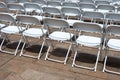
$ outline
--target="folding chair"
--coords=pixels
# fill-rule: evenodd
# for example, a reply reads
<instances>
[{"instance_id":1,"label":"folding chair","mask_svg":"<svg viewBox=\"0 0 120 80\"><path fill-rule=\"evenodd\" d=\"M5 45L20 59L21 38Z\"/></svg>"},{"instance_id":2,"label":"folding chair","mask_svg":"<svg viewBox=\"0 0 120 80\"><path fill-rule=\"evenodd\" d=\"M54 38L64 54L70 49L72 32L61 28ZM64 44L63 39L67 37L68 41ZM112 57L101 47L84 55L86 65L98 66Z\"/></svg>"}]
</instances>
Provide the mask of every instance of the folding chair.
<instances>
[{"instance_id":1,"label":"folding chair","mask_svg":"<svg viewBox=\"0 0 120 80\"><path fill-rule=\"evenodd\" d=\"M80 22L81 20L81 12L78 8L70 7L62 7L61 10L63 18L66 19L70 26L73 26L74 22Z\"/></svg>"},{"instance_id":2,"label":"folding chair","mask_svg":"<svg viewBox=\"0 0 120 80\"><path fill-rule=\"evenodd\" d=\"M33 13L37 13L39 16L42 12L42 7L39 7L41 6L37 3L33 3L29 2L30 3L26 2L28 3L24 3L24 8L26 12L26 14L34 15L33 14Z\"/></svg>"},{"instance_id":3,"label":"folding chair","mask_svg":"<svg viewBox=\"0 0 120 80\"><path fill-rule=\"evenodd\" d=\"M3 52L12 54L16 55L18 52L21 42L21 40L19 40L19 41L17 39L16 40L14 36L11 40L10 36L12 35L16 35L20 36L21 35L21 31L22 31L26 28L22 27L21 28L16 24L16 20L15 17L14 17L7 13L0 13L0 20L5 22L9 24L6 24L6 27L1 29L1 33L4 37L0 45L0 51ZM15 40L16 41L18 41L18 44L17 42L17 47L15 47L15 51L7 50L4 48L4 45L6 39L8 42L5 46L13 42L13 44ZM13 38L14 40L12 40Z\"/></svg>"},{"instance_id":4,"label":"folding chair","mask_svg":"<svg viewBox=\"0 0 120 80\"><path fill-rule=\"evenodd\" d=\"M120 7L117 7L116 12L119 13L120 13Z\"/></svg>"},{"instance_id":5,"label":"folding chair","mask_svg":"<svg viewBox=\"0 0 120 80\"><path fill-rule=\"evenodd\" d=\"M95 11L96 10L96 6L92 3L79 3L79 6L82 11Z\"/></svg>"},{"instance_id":6,"label":"folding chair","mask_svg":"<svg viewBox=\"0 0 120 80\"><path fill-rule=\"evenodd\" d=\"M23 6L17 3L8 3L7 6L10 11L14 14L16 15L17 14L24 14L25 12L25 10Z\"/></svg>"},{"instance_id":7,"label":"folding chair","mask_svg":"<svg viewBox=\"0 0 120 80\"><path fill-rule=\"evenodd\" d=\"M2 2L0 2L0 12L9 12L8 8L6 3Z\"/></svg>"},{"instance_id":8,"label":"folding chair","mask_svg":"<svg viewBox=\"0 0 120 80\"><path fill-rule=\"evenodd\" d=\"M62 7L74 7L79 8L78 4L74 2L63 2L62 5Z\"/></svg>"},{"instance_id":9,"label":"folding chair","mask_svg":"<svg viewBox=\"0 0 120 80\"><path fill-rule=\"evenodd\" d=\"M17 3L19 1L15 0L5 0L6 3Z\"/></svg>"},{"instance_id":10,"label":"folding chair","mask_svg":"<svg viewBox=\"0 0 120 80\"><path fill-rule=\"evenodd\" d=\"M48 17L46 16L55 18L60 17L61 19L62 15L61 12L58 8L52 7L43 7L43 10L44 16Z\"/></svg>"},{"instance_id":11,"label":"folding chair","mask_svg":"<svg viewBox=\"0 0 120 80\"><path fill-rule=\"evenodd\" d=\"M105 24L105 18L104 14L100 12L90 11L84 11L82 15L82 20L84 21L88 21L94 23L102 23L101 26L102 28Z\"/></svg>"},{"instance_id":12,"label":"folding chair","mask_svg":"<svg viewBox=\"0 0 120 80\"><path fill-rule=\"evenodd\" d=\"M106 26L109 24L119 24L120 22L120 14L118 13L106 13L105 20L106 20L105 23L106 21Z\"/></svg>"},{"instance_id":13,"label":"folding chair","mask_svg":"<svg viewBox=\"0 0 120 80\"><path fill-rule=\"evenodd\" d=\"M106 42L105 55L106 53L105 57L104 62L103 72L107 72L111 73L120 74L120 72L111 70L109 69L107 69L107 63L109 55L109 52L114 51L115 51L119 52L120 50L120 39L116 38L115 36L119 37L118 36L120 35L120 26L118 25L108 25L106 31L106 41L104 42ZM114 36L113 38L111 35L115 35ZM114 54L114 52L111 53ZM117 57L119 57L118 55ZM110 61L110 60L109 59L109 61Z\"/></svg>"},{"instance_id":14,"label":"folding chair","mask_svg":"<svg viewBox=\"0 0 120 80\"><path fill-rule=\"evenodd\" d=\"M30 16L17 16L17 20L18 20L20 24L27 24L25 25L29 28L28 29L22 32L23 40L23 45L21 51L20 56L24 56L29 57L40 59L41 54L45 43L46 41L46 36L47 30L42 27L40 28L31 27L33 26L37 26L38 24L39 27L42 26L40 20L34 17ZM34 39L32 38L37 39L41 39L42 38L43 39L42 42L41 46L39 50L38 56L28 55L30 54L25 54L25 49L26 47L30 47L32 43L35 44L38 44L38 42L33 43L35 42L34 41L32 42L31 41L30 37L31 38Z\"/></svg>"},{"instance_id":15,"label":"folding chair","mask_svg":"<svg viewBox=\"0 0 120 80\"><path fill-rule=\"evenodd\" d=\"M46 55L45 60L48 60L62 63L66 64L66 62L68 58L72 45L72 41L71 43L72 39L71 39L73 36L73 34L69 32L63 31L66 30L66 29L71 27L69 25L65 20L61 19L55 19L51 18L48 18L44 19L43 23L44 21L44 26L47 27L48 27L49 31L50 35L49 33L49 37L51 41L51 42L48 48ZM67 43L70 44L67 51L67 54L65 54L65 59L63 60L59 60L53 59L49 57L51 52L51 48L52 46L52 51L56 50L55 49L55 45L53 41L57 41L62 43L61 44L65 42L66 41L68 41L69 40L71 41ZM60 30L51 31L53 32L51 33L50 33L50 28L55 28ZM58 45L56 44L56 46L60 46Z\"/></svg>"},{"instance_id":16,"label":"folding chair","mask_svg":"<svg viewBox=\"0 0 120 80\"><path fill-rule=\"evenodd\" d=\"M88 69L96 71L99 58L100 54L101 54L102 44L102 35L103 31L100 25L96 23L81 22L77 22L73 24L73 28L75 29L75 32L80 31L79 36L78 34L78 38L76 38L76 48L74 57L72 65L73 68L74 66L86 69ZM79 47L80 44L82 46L80 47L85 46L94 48L98 48L98 51L94 67L93 67L84 66L76 64L76 58L78 53ZM96 33L101 34L97 37L93 35L84 34L84 32L82 35L81 31L86 32L90 33L88 34L92 33ZM77 32L76 35L77 37Z\"/></svg>"},{"instance_id":17,"label":"folding chair","mask_svg":"<svg viewBox=\"0 0 120 80\"><path fill-rule=\"evenodd\" d=\"M105 4L110 5L110 1L106 1L102 0L104 1L95 1L95 4L98 5Z\"/></svg>"},{"instance_id":18,"label":"folding chair","mask_svg":"<svg viewBox=\"0 0 120 80\"><path fill-rule=\"evenodd\" d=\"M31 0L31 2L36 3L37 3L42 7L46 7L47 5L46 0Z\"/></svg>"},{"instance_id":19,"label":"folding chair","mask_svg":"<svg viewBox=\"0 0 120 80\"><path fill-rule=\"evenodd\" d=\"M18 0L18 3L22 5L24 5L24 3L30 2L30 0Z\"/></svg>"},{"instance_id":20,"label":"folding chair","mask_svg":"<svg viewBox=\"0 0 120 80\"><path fill-rule=\"evenodd\" d=\"M80 0L80 3L94 3L94 1L92 0Z\"/></svg>"},{"instance_id":21,"label":"folding chair","mask_svg":"<svg viewBox=\"0 0 120 80\"><path fill-rule=\"evenodd\" d=\"M115 6L104 4L99 5L97 6L96 11L104 13L110 13L110 12L114 13L115 11Z\"/></svg>"},{"instance_id":22,"label":"folding chair","mask_svg":"<svg viewBox=\"0 0 120 80\"><path fill-rule=\"evenodd\" d=\"M61 2L57 1L47 1L47 7L54 7L60 9L61 9Z\"/></svg>"}]
</instances>

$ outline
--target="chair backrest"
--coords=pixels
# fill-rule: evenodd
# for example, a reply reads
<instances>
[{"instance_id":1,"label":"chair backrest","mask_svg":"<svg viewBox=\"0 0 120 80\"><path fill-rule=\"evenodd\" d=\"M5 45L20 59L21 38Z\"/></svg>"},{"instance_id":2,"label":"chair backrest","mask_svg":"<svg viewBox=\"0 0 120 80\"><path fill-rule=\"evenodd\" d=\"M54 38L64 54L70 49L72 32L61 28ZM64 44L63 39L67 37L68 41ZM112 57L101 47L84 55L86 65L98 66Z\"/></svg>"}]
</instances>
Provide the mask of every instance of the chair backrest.
<instances>
[{"instance_id":1,"label":"chair backrest","mask_svg":"<svg viewBox=\"0 0 120 80\"><path fill-rule=\"evenodd\" d=\"M19 1L15 0L5 0L6 3L17 3Z\"/></svg>"},{"instance_id":2,"label":"chair backrest","mask_svg":"<svg viewBox=\"0 0 120 80\"><path fill-rule=\"evenodd\" d=\"M115 7L111 5L102 4L97 6L97 11L106 10L106 12L115 12Z\"/></svg>"},{"instance_id":3,"label":"chair backrest","mask_svg":"<svg viewBox=\"0 0 120 80\"><path fill-rule=\"evenodd\" d=\"M83 9L87 8L88 9L93 9L93 12L96 8L96 6L94 4L90 3L79 3L79 5L80 9L84 11Z\"/></svg>"},{"instance_id":4,"label":"chair backrest","mask_svg":"<svg viewBox=\"0 0 120 80\"><path fill-rule=\"evenodd\" d=\"M120 26L118 25L108 25L106 30L107 34L109 34L112 35L110 34L119 35L120 37Z\"/></svg>"},{"instance_id":5,"label":"chair backrest","mask_svg":"<svg viewBox=\"0 0 120 80\"><path fill-rule=\"evenodd\" d=\"M57 1L47 1L47 6L49 7L50 6L57 7L61 6L61 2Z\"/></svg>"},{"instance_id":6,"label":"chair backrest","mask_svg":"<svg viewBox=\"0 0 120 80\"><path fill-rule=\"evenodd\" d=\"M117 8L117 12L120 13L120 6Z\"/></svg>"},{"instance_id":7,"label":"chair backrest","mask_svg":"<svg viewBox=\"0 0 120 80\"><path fill-rule=\"evenodd\" d=\"M74 16L75 15L75 17L81 17L81 13L80 10L78 8L69 8L69 7L63 7L61 10L62 14L66 16L67 15L67 16ZM69 15L67 15L68 13ZM71 14L71 15L70 15Z\"/></svg>"},{"instance_id":8,"label":"chair backrest","mask_svg":"<svg viewBox=\"0 0 120 80\"><path fill-rule=\"evenodd\" d=\"M49 18L45 18L43 21L45 27L51 27L56 28L60 28L64 29L65 28L69 28L70 27L67 21L66 21L62 19Z\"/></svg>"},{"instance_id":9,"label":"chair backrest","mask_svg":"<svg viewBox=\"0 0 120 80\"><path fill-rule=\"evenodd\" d=\"M98 20L97 19L105 21L104 20L104 14L100 12L90 11L85 11L84 13L83 11L82 18L83 20L86 19L86 18L91 20L92 21Z\"/></svg>"},{"instance_id":10,"label":"chair backrest","mask_svg":"<svg viewBox=\"0 0 120 80\"><path fill-rule=\"evenodd\" d=\"M73 24L73 28L76 30L81 31L89 32L102 33L103 31L103 30L99 24L95 23L81 22L76 22Z\"/></svg>"},{"instance_id":11,"label":"chair backrest","mask_svg":"<svg viewBox=\"0 0 120 80\"><path fill-rule=\"evenodd\" d=\"M120 14L116 13L107 13L105 17L106 20L111 20L120 21Z\"/></svg>"},{"instance_id":12,"label":"chair backrest","mask_svg":"<svg viewBox=\"0 0 120 80\"><path fill-rule=\"evenodd\" d=\"M98 5L105 4L110 5L110 1L106 1L102 0L104 1L95 1L95 4Z\"/></svg>"},{"instance_id":13,"label":"chair backrest","mask_svg":"<svg viewBox=\"0 0 120 80\"><path fill-rule=\"evenodd\" d=\"M0 12L8 12L9 11L7 6L6 3L2 2L0 2Z\"/></svg>"},{"instance_id":14,"label":"chair backrest","mask_svg":"<svg viewBox=\"0 0 120 80\"><path fill-rule=\"evenodd\" d=\"M14 17L8 13L0 13L0 20L3 21L7 22L14 23L15 21Z\"/></svg>"},{"instance_id":15,"label":"chair backrest","mask_svg":"<svg viewBox=\"0 0 120 80\"><path fill-rule=\"evenodd\" d=\"M31 0L31 2L40 4L45 5L47 4L45 0Z\"/></svg>"},{"instance_id":16,"label":"chair backrest","mask_svg":"<svg viewBox=\"0 0 120 80\"><path fill-rule=\"evenodd\" d=\"M35 25L40 25L40 21L36 18L31 16L24 15L20 15L16 17L17 21L22 24L26 24Z\"/></svg>"},{"instance_id":17,"label":"chair backrest","mask_svg":"<svg viewBox=\"0 0 120 80\"><path fill-rule=\"evenodd\" d=\"M14 3L8 3L7 6L9 9L19 10L23 10L24 12L24 7L22 5Z\"/></svg>"},{"instance_id":18,"label":"chair backrest","mask_svg":"<svg viewBox=\"0 0 120 80\"><path fill-rule=\"evenodd\" d=\"M31 3L30 1L30 3L28 2L26 3L24 3L24 8L28 8L37 9L41 9L39 5L40 4L35 3Z\"/></svg>"},{"instance_id":19,"label":"chair backrest","mask_svg":"<svg viewBox=\"0 0 120 80\"><path fill-rule=\"evenodd\" d=\"M80 0L80 2L89 3L94 3L94 1L92 0Z\"/></svg>"},{"instance_id":20,"label":"chair backrest","mask_svg":"<svg viewBox=\"0 0 120 80\"><path fill-rule=\"evenodd\" d=\"M63 2L62 5L62 7L79 7L77 3L73 2Z\"/></svg>"},{"instance_id":21,"label":"chair backrest","mask_svg":"<svg viewBox=\"0 0 120 80\"><path fill-rule=\"evenodd\" d=\"M57 8L53 7L44 7L43 10L44 13L53 14L57 14L61 15L61 11Z\"/></svg>"},{"instance_id":22,"label":"chair backrest","mask_svg":"<svg viewBox=\"0 0 120 80\"><path fill-rule=\"evenodd\" d=\"M29 0L18 0L19 3L31 2Z\"/></svg>"}]
</instances>

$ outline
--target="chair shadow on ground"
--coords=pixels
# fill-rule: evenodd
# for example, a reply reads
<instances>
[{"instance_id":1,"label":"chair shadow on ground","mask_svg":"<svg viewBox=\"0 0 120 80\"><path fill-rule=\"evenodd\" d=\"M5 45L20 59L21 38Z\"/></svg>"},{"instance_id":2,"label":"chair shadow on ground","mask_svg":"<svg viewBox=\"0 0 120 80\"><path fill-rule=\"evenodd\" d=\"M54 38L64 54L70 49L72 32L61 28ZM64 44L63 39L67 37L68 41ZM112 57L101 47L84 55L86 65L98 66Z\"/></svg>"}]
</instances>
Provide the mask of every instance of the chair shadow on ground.
<instances>
[{"instance_id":1,"label":"chair shadow on ground","mask_svg":"<svg viewBox=\"0 0 120 80\"><path fill-rule=\"evenodd\" d=\"M93 64L91 63L95 63L96 59L97 56L93 54L86 53L82 52L78 52L76 59L76 61L88 63Z\"/></svg>"},{"instance_id":2,"label":"chair shadow on ground","mask_svg":"<svg viewBox=\"0 0 120 80\"><path fill-rule=\"evenodd\" d=\"M25 50L33 53L39 53L41 46L42 45L32 45L28 47L25 47ZM5 40L4 46L6 46L6 48L12 49L16 49L17 46L19 42L13 42L9 43L6 41ZM45 53L46 52L48 47L46 46L44 46L42 52L43 53ZM21 50L23 45L23 43L22 41L18 49L19 50ZM28 44L24 45L27 46L27 45ZM42 56L42 55L41 54L41 56Z\"/></svg>"},{"instance_id":3,"label":"chair shadow on ground","mask_svg":"<svg viewBox=\"0 0 120 80\"><path fill-rule=\"evenodd\" d=\"M67 53L67 49L63 48L58 48L60 47L56 48L52 51L51 50L50 54L57 57L65 57ZM72 52L71 50L69 53L69 56L67 57L70 57Z\"/></svg>"},{"instance_id":4,"label":"chair shadow on ground","mask_svg":"<svg viewBox=\"0 0 120 80\"><path fill-rule=\"evenodd\" d=\"M25 48L25 50L35 53L39 53L41 46L42 45L32 45L30 46ZM45 53L46 52L48 47L46 46L44 46L42 52Z\"/></svg>"},{"instance_id":5,"label":"chair shadow on ground","mask_svg":"<svg viewBox=\"0 0 120 80\"><path fill-rule=\"evenodd\" d=\"M106 65L111 67L120 68L120 58L109 56L107 60L107 64Z\"/></svg>"}]
</instances>

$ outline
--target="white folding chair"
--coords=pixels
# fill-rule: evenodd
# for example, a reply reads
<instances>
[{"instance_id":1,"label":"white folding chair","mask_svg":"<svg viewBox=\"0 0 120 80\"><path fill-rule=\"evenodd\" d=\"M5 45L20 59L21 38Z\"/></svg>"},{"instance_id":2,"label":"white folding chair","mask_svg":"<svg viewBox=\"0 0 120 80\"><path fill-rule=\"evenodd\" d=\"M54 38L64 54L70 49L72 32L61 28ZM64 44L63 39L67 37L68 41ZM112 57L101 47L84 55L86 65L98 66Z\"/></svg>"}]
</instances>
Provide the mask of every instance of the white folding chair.
<instances>
[{"instance_id":1,"label":"white folding chair","mask_svg":"<svg viewBox=\"0 0 120 80\"><path fill-rule=\"evenodd\" d=\"M40 20L35 17L29 16L17 16L17 21L18 19L19 24L27 24L25 25L29 28L28 29L22 32L23 40L23 45L21 51L20 56L24 56L29 57L40 59L43 48L46 41L46 36L47 30L43 28L44 27L39 28L41 25L42 27ZM29 54L25 54L26 48L26 47L30 47L31 45L40 43L41 42L36 42L33 40L33 42L31 41L33 38L36 39L40 39L39 41L41 40L41 37L43 39L41 45L40 50L39 48L38 56L31 55ZM31 27L33 26L39 26L39 27Z\"/></svg>"},{"instance_id":2,"label":"white folding chair","mask_svg":"<svg viewBox=\"0 0 120 80\"><path fill-rule=\"evenodd\" d=\"M30 0L18 0L18 3L22 5L27 2L30 2Z\"/></svg>"},{"instance_id":3,"label":"white folding chair","mask_svg":"<svg viewBox=\"0 0 120 80\"><path fill-rule=\"evenodd\" d=\"M109 57L109 54L111 51L116 51L119 52L120 51L120 39L117 38L118 36L120 36L120 26L119 25L108 25L106 29L106 41L105 42L106 42L106 48L105 48L105 53L106 55L105 54L104 67L103 67L103 72L109 72L110 73L120 74L120 72L116 70L115 72L114 70L107 69L108 56ZM114 52L111 53L114 54ZM109 59L109 62L110 62L110 59ZM113 57L115 57L114 55ZM117 57L119 57L118 55ZM112 35L114 35L112 36ZM114 37L113 36L114 36Z\"/></svg>"},{"instance_id":4,"label":"white folding chair","mask_svg":"<svg viewBox=\"0 0 120 80\"><path fill-rule=\"evenodd\" d=\"M84 11L82 15L82 20L85 21L91 22L94 23L101 23L101 27L104 27L105 23L105 18L104 14L100 12L90 11Z\"/></svg>"},{"instance_id":5,"label":"white folding chair","mask_svg":"<svg viewBox=\"0 0 120 80\"><path fill-rule=\"evenodd\" d=\"M105 4L101 4L97 6L96 11L104 13L104 14L112 12L110 13L113 13L115 12L115 6Z\"/></svg>"},{"instance_id":6,"label":"white folding chair","mask_svg":"<svg viewBox=\"0 0 120 80\"><path fill-rule=\"evenodd\" d=\"M0 19L3 21L9 23L5 25L7 26L6 27L1 29L1 33L4 37L5 36L2 41L0 45L0 51L3 52L12 54L16 55L18 52L19 48L21 44L21 40L14 39L17 37L13 37L12 40L10 36L15 35L15 34L19 36L18 37L21 35L21 31L22 31L26 28L22 27L21 28L16 24L16 20L15 17L14 17L9 14L5 13L1 13L0 15ZM13 51L5 49L4 44L6 39L7 40L9 41L5 46L9 45L10 44L16 42L14 41L18 41L17 46L12 46L15 47L15 51L11 50Z\"/></svg>"},{"instance_id":7,"label":"white folding chair","mask_svg":"<svg viewBox=\"0 0 120 80\"><path fill-rule=\"evenodd\" d=\"M17 14L24 14L25 12L25 10L23 6L17 3L8 3L7 6L10 11L14 14L16 15Z\"/></svg>"},{"instance_id":8,"label":"white folding chair","mask_svg":"<svg viewBox=\"0 0 120 80\"><path fill-rule=\"evenodd\" d=\"M102 35L103 31L100 25L96 23L81 22L77 22L73 24L73 28L75 29L75 32L80 31L79 36L78 34L78 38L76 38L76 48L74 57L72 65L73 68L74 66L86 69L88 69L96 71L99 58L100 54L101 54L102 44ZM83 66L81 65L76 64L76 59L79 49L79 45L81 45L81 47L84 46L95 48L99 48L98 49L97 57L96 58L94 67ZM97 37L93 35L84 34L84 32L82 35L81 31L86 32L90 33L88 34L92 33L96 33L101 34ZM86 59L87 61L87 58Z\"/></svg>"},{"instance_id":9,"label":"white folding chair","mask_svg":"<svg viewBox=\"0 0 120 80\"><path fill-rule=\"evenodd\" d=\"M78 4L75 2L63 2L62 5L62 7L72 7L79 8Z\"/></svg>"},{"instance_id":10,"label":"white folding chair","mask_svg":"<svg viewBox=\"0 0 120 80\"><path fill-rule=\"evenodd\" d=\"M2 2L0 2L0 12L9 12L9 10L6 3Z\"/></svg>"},{"instance_id":11,"label":"white folding chair","mask_svg":"<svg viewBox=\"0 0 120 80\"><path fill-rule=\"evenodd\" d=\"M94 3L94 1L92 0L80 0L80 3Z\"/></svg>"},{"instance_id":12,"label":"white folding chair","mask_svg":"<svg viewBox=\"0 0 120 80\"><path fill-rule=\"evenodd\" d=\"M26 14L34 15L33 14L33 13L37 13L39 16L42 12L42 7L39 7L41 6L37 3L36 3L26 2L28 3L24 3L24 8L26 12Z\"/></svg>"},{"instance_id":13,"label":"white folding chair","mask_svg":"<svg viewBox=\"0 0 120 80\"><path fill-rule=\"evenodd\" d=\"M17 3L19 1L15 0L5 0L6 3Z\"/></svg>"},{"instance_id":14,"label":"white folding chair","mask_svg":"<svg viewBox=\"0 0 120 80\"><path fill-rule=\"evenodd\" d=\"M61 10L62 14L64 19L66 19L70 26L73 26L74 22L80 22L81 20L81 12L78 8L70 7L62 7Z\"/></svg>"},{"instance_id":15,"label":"white folding chair","mask_svg":"<svg viewBox=\"0 0 120 80\"><path fill-rule=\"evenodd\" d=\"M54 7L60 9L61 9L61 2L57 1L47 1L47 7Z\"/></svg>"},{"instance_id":16,"label":"white folding chair","mask_svg":"<svg viewBox=\"0 0 120 80\"><path fill-rule=\"evenodd\" d=\"M55 18L60 17L61 19L62 15L61 12L58 8L52 7L43 7L43 10L44 16L49 17L54 17Z\"/></svg>"},{"instance_id":17,"label":"white folding chair","mask_svg":"<svg viewBox=\"0 0 120 80\"><path fill-rule=\"evenodd\" d=\"M40 4L41 5L46 5L46 0L31 0L31 2Z\"/></svg>"},{"instance_id":18,"label":"white folding chair","mask_svg":"<svg viewBox=\"0 0 120 80\"><path fill-rule=\"evenodd\" d=\"M66 30L66 29L71 27L69 25L65 20L61 19L55 19L51 18L48 18L44 19L44 25L46 28L47 26L50 32L50 28L56 28L57 29L58 27L59 30L52 31L52 33L48 32L51 33L49 35L49 39L50 37L51 42L48 48L46 55L45 60L48 60L62 63L66 64L72 45L72 41L71 43L73 35L73 34L69 32L63 31ZM63 60L54 59L49 57L51 52L51 48L52 46L52 51L54 51L56 46L59 46L60 48L59 44L56 44L52 41L56 41L61 42L61 44L65 42L65 41L69 42L67 43L70 44L67 50L67 53L62 53L60 54L65 54L65 59ZM70 40L70 42L67 41Z\"/></svg>"},{"instance_id":19,"label":"white folding chair","mask_svg":"<svg viewBox=\"0 0 120 80\"><path fill-rule=\"evenodd\" d=\"M106 20L105 23L106 21L106 26L109 24L119 24L120 22L120 14L118 13L106 13L105 20Z\"/></svg>"},{"instance_id":20,"label":"white folding chair","mask_svg":"<svg viewBox=\"0 0 120 80\"><path fill-rule=\"evenodd\" d=\"M96 9L96 8L95 4L91 3L79 3L79 6L82 11L95 11Z\"/></svg>"},{"instance_id":21,"label":"white folding chair","mask_svg":"<svg viewBox=\"0 0 120 80\"><path fill-rule=\"evenodd\" d=\"M107 1L103 0L102 1L98 0L100 1L95 1L95 5L99 5L104 4L110 5L110 1L105 0Z\"/></svg>"}]
</instances>

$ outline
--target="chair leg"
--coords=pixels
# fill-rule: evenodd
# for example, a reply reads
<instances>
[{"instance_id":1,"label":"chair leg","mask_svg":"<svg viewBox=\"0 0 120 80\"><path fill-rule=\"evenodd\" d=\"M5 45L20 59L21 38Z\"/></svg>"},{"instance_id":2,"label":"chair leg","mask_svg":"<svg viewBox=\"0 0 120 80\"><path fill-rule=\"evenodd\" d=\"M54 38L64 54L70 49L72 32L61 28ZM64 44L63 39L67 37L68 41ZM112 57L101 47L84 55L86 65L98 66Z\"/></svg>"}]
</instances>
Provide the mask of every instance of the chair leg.
<instances>
[{"instance_id":1,"label":"chair leg","mask_svg":"<svg viewBox=\"0 0 120 80\"><path fill-rule=\"evenodd\" d=\"M45 38L42 44L41 48L39 52L38 59L40 59L41 53L43 49L45 42Z\"/></svg>"},{"instance_id":2,"label":"chair leg","mask_svg":"<svg viewBox=\"0 0 120 80\"><path fill-rule=\"evenodd\" d=\"M71 42L67 52L64 62L65 65L66 63L68 58L72 45L72 44Z\"/></svg>"},{"instance_id":3,"label":"chair leg","mask_svg":"<svg viewBox=\"0 0 120 80\"><path fill-rule=\"evenodd\" d=\"M69 47L65 58L64 61L59 60L51 59L47 56L49 56L49 52L52 46L53 50L54 48L53 44L52 42L48 48L45 59L46 61L48 59L49 60L62 63L66 64L68 58L72 45L72 44L71 42Z\"/></svg>"},{"instance_id":4,"label":"chair leg","mask_svg":"<svg viewBox=\"0 0 120 80\"><path fill-rule=\"evenodd\" d=\"M76 58L77 56L78 49L78 45L77 43L75 53L72 65L72 67L74 67Z\"/></svg>"},{"instance_id":5,"label":"chair leg","mask_svg":"<svg viewBox=\"0 0 120 80\"><path fill-rule=\"evenodd\" d=\"M96 61L94 69L95 72L97 69L97 67L99 59L101 52L101 47L99 47L99 51L98 52Z\"/></svg>"},{"instance_id":6,"label":"chair leg","mask_svg":"<svg viewBox=\"0 0 120 80\"><path fill-rule=\"evenodd\" d=\"M26 43L24 41L24 43L21 50L20 55L21 57L23 54L23 53L25 46Z\"/></svg>"},{"instance_id":7,"label":"chair leg","mask_svg":"<svg viewBox=\"0 0 120 80\"><path fill-rule=\"evenodd\" d=\"M6 36L7 37L2 40L2 42L0 46L0 50L3 52L12 54L16 55L18 51L19 47L21 43L21 39L20 39L18 44L14 52L6 51L7 50L2 50L3 45L5 41L6 38L7 38L8 40L8 37Z\"/></svg>"},{"instance_id":8,"label":"chair leg","mask_svg":"<svg viewBox=\"0 0 120 80\"><path fill-rule=\"evenodd\" d=\"M48 59L49 53L51 46L51 44L48 48L45 59L46 61Z\"/></svg>"},{"instance_id":9,"label":"chair leg","mask_svg":"<svg viewBox=\"0 0 120 80\"><path fill-rule=\"evenodd\" d=\"M110 48L107 47L105 51L105 57L103 69L103 72L105 72L107 59L108 49Z\"/></svg>"},{"instance_id":10,"label":"chair leg","mask_svg":"<svg viewBox=\"0 0 120 80\"><path fill-rule=\"evenodd\" d=\"M5 38L4 38L1 43L0 46L0 51L2 51L2 47L5 41Z\"/></svg>"},{"instance_id":11,"label":"chair leg","mask_svg":"<svg viewBox=\"0 0 120 80\"><path fill-rule=\"evenodd\" d=\"M51 39L51 42L48 48L45 59L46 60L48 59L50 48L51 50L51 46L54 50L53 41Z\"/></svg>"},{"instance_id":12,"label":"chair leg","mask_svg":"<svg viewBox=\"0 0 120 80\"><path fill-rule=\"evenodd\" d=\"M14 55L16 55L18 51L19 47L21 43L21 39L20 39L16 49Z\"/></svg>"}]
</instances>

